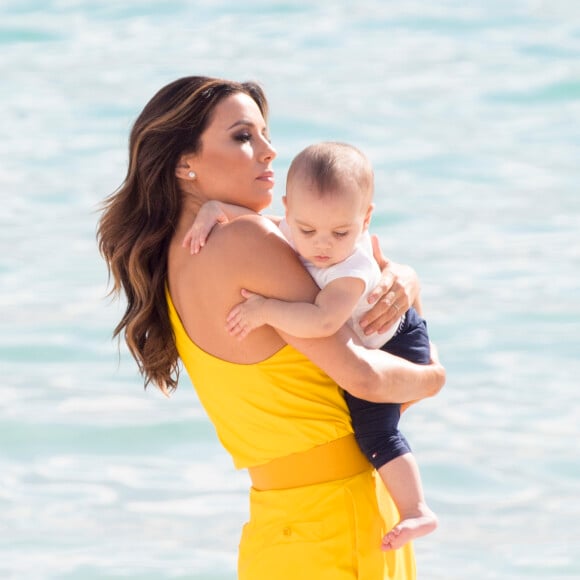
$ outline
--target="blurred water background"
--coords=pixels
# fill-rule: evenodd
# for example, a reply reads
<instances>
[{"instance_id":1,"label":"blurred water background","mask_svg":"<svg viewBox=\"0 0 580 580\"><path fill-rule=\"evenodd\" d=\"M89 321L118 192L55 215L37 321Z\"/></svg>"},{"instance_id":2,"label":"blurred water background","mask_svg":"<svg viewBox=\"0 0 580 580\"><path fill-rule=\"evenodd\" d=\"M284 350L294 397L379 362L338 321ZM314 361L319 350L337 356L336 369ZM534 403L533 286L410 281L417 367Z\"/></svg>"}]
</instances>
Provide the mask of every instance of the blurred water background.
<instances>
[{"instance_id":1,"label":"blurred water background","mask_svg":"<svg viewBox=\"0 0 580 580\"><path fill-rule=\"evenodd\" d=\"M323 139L349 140L367 152L375 165L377 193L373 225L390 257L413 265L421 276L430 329L448 369L448 383L441 395L412 409L402 422L421 465L428 499L441 518L440 530L416 543L419 578L424 580L551 579L580 578L580 337L580 5L574 0L401 0L319 1L47 0L1 0L0 15L0 577L13 579L170 578L233 580L239 531L246 517L247 475L233 471L186 378L169 402L153 389L144 392L133 361L109 339L121 309L106 299L107 273L94 245L98 203L121 183L126 168L128 131L138 112L158 88L181 75L202 74L262 82L271 102L271 134L278 150L276 212L289 160L306 144Z\"/></svg>"}]
</instances>

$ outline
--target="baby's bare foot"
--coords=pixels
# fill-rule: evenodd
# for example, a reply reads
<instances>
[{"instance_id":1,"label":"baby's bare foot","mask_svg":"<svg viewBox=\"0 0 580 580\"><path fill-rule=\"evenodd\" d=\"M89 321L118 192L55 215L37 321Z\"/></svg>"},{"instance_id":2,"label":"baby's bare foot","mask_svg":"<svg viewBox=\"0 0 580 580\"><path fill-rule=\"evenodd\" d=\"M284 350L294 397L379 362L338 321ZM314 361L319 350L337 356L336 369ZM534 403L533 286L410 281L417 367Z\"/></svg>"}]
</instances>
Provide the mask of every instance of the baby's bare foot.
<instances>
[{"instance_id":1,"label":"baby's bare foot","mask_svg":"<svg viewBox=\"0 0 580 580\"><path fill-rule=\"evenodd\" d=\"M382 551L395 550L400 548L409 542L417 538L428 534L435 530L437 526L437 518L432 512L420 516L403 519L389 532L384 537L382 543Z\"/></svg>"}]
</instances>

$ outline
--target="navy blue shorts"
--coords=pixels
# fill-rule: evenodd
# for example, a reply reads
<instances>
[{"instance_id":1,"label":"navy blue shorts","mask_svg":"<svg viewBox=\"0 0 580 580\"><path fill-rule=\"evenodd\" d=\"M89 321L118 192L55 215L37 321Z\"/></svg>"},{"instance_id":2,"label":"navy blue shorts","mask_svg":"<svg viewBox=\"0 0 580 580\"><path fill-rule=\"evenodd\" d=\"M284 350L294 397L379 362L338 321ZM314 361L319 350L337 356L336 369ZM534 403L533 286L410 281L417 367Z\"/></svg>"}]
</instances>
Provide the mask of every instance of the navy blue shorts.
<instances>
[{"instance_id":1,"label":"navy blue shorts","mask_svg":"<svg viewBox=\"0 0 580 580\"><path fill-rule=\"evenodd\" d=\"M356 438L363 452L374 467L378 468L395 458L411 451L409 444L398 428L398 424L400 417L400 404L391 404L375 403L356 398L345 392L346 400L350 411L352 423ZM405 315L405 319L396 335L389 340L381 349L392 354L418 364L428 364L430 360L430 349L426 321L411 307Z\"/></svg>"}]
</instances>

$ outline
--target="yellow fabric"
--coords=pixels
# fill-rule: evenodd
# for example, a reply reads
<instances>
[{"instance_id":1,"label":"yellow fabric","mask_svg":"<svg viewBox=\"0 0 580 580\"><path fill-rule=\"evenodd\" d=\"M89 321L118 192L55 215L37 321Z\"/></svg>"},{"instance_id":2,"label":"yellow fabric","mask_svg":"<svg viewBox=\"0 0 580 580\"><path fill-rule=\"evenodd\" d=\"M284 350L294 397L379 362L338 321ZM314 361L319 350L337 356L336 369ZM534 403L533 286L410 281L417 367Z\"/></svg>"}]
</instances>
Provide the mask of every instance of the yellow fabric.
<instances>
[{"instance_id":1,"label":"yellow fabric","mask_svg":"<svg viewBox=\"0 0 580 580\"><path fill-rule=\"evenodd\" d=\"M353 434L311 448L303 452L290 454L273 460L265 464L248 468L253 487L258 490L268 490L285 489L317 484L330 481L349 478L371 469L371 465L360 449Z\"/></svg>"},{"instance_id":2,"label":"yellow fabric","mask_svg":"<svg viewBox=\"0 0 580 580\"><path fill-rule=\"evenodd\" d=\"M262 464L279 457L306 450L352 433L349 413L341 390L330 378L298 351L287 345L265 361L248 365L231 363L212 356L197 347L188 336L168 295L169 310L179 355L223 446L232 455L235 466L239 468Z\"/></svg>"},{"instance_id":3,"label":"yellow fabric","mask_svg":"<svg viewBox=\"0 0 580 580\"><path fill-rule=\"evenodd\" d=\"M345 479L283 490L250 491L250 520L243 530L239 556L239 580L415 580L413 551L410 545L396 552L381 553L380 548L381 536L399 520L389 495L382 502L383 520L378 507L373 470ZM200 349L189 339L167 292L168 308L179 354L202 403L214 425L219 438L238 468L259 465L280 457L307 450L352 433L349 414L340 389L328 376L292 347L286 346L263 362L250 365L234 364L214 357Z\"/></svg>"},{"instance_id":4,"label":"yellow fabric","mask_svg":"<svg viewBox=\"0 0 580 580\"><path fill-rule=\"evenodd\" d=\"M380 540L385 531L382 520L378 516L373 471L368 471L352 478L316 485L277 491L250 491L250 522L244 526L239 557L238 580L415 580L416 576L413 549L410 544L395 552L380 552ZM391 522L396 511L388 495L383 506L390 510L389 518ZM383 488L382 481L377 476L377 485Z\"/></svg>"}]
</instances>

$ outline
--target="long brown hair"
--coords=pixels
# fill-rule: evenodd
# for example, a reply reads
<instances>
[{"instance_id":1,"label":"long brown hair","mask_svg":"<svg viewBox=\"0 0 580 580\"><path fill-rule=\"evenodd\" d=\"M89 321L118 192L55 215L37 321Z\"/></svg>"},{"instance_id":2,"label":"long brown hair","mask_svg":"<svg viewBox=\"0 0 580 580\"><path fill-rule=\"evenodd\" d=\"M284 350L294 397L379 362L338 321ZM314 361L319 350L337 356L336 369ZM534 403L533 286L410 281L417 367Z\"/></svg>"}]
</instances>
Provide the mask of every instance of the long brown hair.
<instances>
[{"instance_id":1,"label":"long brown hair","mask_svg":"<svg viewBox=\"0 0 580 580\"><path fill-rule=\"evenodd\" d=\"M104 201L102 214L98 225L97 238L99 249L108 266L109 278L113 280L112 294L118 297L124 292L127 303L124 315L114 330L113 337L119 337L122 333L144 379L145 386L152 382L166 394L176 388L179 374L178 355L168 314L165 293L168 248L182 209L182 194L175 175L175 168L181 155L198 152L201 146L201 136L210 121L217 104L232 94L244 93L255 99L265 119L267 115L267 102L261 87L253 82L241 83L206 77L192 76L177 80L160 89L147 104L135 122L130 135L129 148L129 164L126 178L120 187Z\"/></svg>"}]
</instances>

